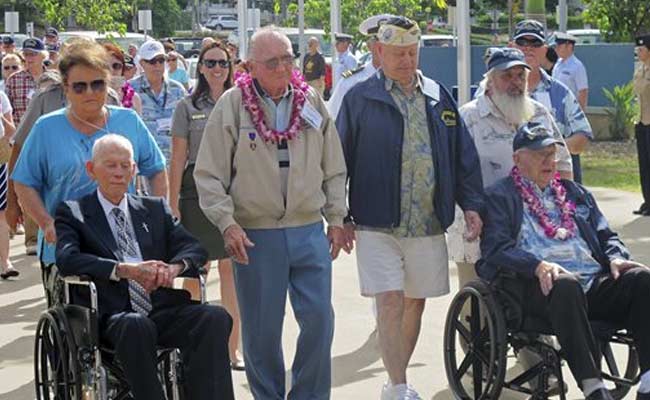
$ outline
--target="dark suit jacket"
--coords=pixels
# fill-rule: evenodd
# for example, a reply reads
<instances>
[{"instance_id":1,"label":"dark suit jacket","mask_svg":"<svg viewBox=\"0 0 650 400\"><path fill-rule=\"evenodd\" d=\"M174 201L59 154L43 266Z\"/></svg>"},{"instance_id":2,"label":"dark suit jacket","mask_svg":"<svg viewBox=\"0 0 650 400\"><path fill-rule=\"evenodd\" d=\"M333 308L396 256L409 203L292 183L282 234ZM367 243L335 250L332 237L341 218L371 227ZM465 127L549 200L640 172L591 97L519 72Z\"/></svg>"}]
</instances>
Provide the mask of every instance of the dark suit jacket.
<instances>
[{"instance_id":1,"label":"dark suit jacket","mask_svg":"<svg viewBox=\"0 0 650 400\"><path fill-rule=\"evenodd\" d=\"M127 280L114 281L109 278L119 258L118 247L96 192L78 200L62 202L57 209L55 223L57 235L56 256L56 265L63 276L74 275L90 275L97 286L98 296L98 312L101 317L128 310L130 306ZM196 239L187 232L178 221L174 219L164 200L160 198L137 196L128 194L128 204L133 226L143 260L161 260L169 264L187 262L189 268L181 275L186 276L197 276L198 270L207 261L207 254ZM189 303L190 297L188 291L160 288L151 293L153 308ZM86 288L73 292L73 303L78 304L89 305L89 296Z\"/></svg>"}]
</instances>

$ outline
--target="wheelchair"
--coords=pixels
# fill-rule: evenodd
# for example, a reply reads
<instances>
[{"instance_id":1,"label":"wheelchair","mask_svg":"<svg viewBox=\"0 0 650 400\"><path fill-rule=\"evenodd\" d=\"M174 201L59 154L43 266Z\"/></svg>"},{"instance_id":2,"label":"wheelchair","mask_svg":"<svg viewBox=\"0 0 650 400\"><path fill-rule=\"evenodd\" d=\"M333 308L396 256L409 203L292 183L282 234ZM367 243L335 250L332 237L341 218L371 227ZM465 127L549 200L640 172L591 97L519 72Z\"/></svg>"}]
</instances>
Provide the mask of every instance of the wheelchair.
<instances>
[{"instance_id":1,"label":"wheelchair","mask_svg":"<svg viewBox=\"0 0 650 400\"><path fill-rule=\"evenodd\" d=\"M54 272L58 290L56 294L51 293L52 287L46 289L49 308L43 312L37 324L34 348L34 367L36 400L126 400L133 399L125 376L113 350L100 341L98 321L98 310L97 289L91 278L86 276L61 278ZM167 400L186 400L182 389L183 377L183 367L179 349L174 348L159 348L157 357L159 378ZM70 289L74 286L86 286L90 294L90 308L70 303ZM205 273L203 269L198 278L200 283L202 304L206 302Z\"/></svg>"},{"instance_id":2,"label":"wheelchair","mask_svg":"<svg viewBox=\"0 0 650 400\"><path fill-rule=\"evenodd\" d=\"M566 386L562 372L562 351L544 338L553 334L548 323L539 319L523 316L519 302L510 294L500 288L502 280L515 277L501 276L489 283L480 279L468 282L456 295L449 306L444 329L444 363L449 385L455 399L470 400L497 400L504 389L529 395L530 400L544 400L559 394L561 400L566 400ZM621 400L640 379L637 353L631 335L621 327L599 321L589 321L600 348L607 370L601 370L601 375L614 399ZM535 354L538 361L529 369L519 373L515 367L514 355L524 348ZM621 346L621 350L614 352L614 346ZM552 385L553 376L557 381Z\"/></svg>"}]
</instances>

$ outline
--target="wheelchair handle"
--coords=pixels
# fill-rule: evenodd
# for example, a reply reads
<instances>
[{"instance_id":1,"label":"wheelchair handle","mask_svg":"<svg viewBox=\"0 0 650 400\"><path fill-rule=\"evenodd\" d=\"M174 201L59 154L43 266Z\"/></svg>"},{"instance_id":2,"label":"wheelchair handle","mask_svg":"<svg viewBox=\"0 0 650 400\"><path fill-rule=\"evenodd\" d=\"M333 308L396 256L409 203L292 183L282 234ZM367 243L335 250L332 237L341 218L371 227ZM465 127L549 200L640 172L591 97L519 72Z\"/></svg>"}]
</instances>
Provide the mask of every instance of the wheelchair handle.
<instances>
[{"instance_id":1,"label":"wheelchair handle","mask_svg":"<svg viewBox=\"0 0 650 400\"><path fill-rule=\"evenodd\" d=\"M70 285L82 286L86 286L89 288L90 294L91 309L96 312L98 311L98 298L96 286L91 277L87 275L82 275L78 276L69 276L63 277L65 302L68 304L70 303L70 294L69 289Z\"/></svg>"}]
</instances>

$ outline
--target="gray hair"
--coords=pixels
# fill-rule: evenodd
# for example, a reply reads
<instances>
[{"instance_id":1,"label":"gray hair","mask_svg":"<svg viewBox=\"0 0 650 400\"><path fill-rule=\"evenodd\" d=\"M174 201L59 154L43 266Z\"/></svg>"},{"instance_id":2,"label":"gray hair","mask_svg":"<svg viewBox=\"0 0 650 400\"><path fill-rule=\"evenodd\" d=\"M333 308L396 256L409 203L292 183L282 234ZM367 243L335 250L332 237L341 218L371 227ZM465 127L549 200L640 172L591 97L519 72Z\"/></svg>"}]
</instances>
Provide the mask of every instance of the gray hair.
<instances>
[{"instance_id":1,"label":"gray hair","mask_svg":"<svg viewBox=\"0 0 650 400\"><path fill-rule=\"evenodd\" d=\"M254 60L259 50L264 49L263 42L273 39L285 41L290 45L292 45L288 37L277 27L273 25L271 25L260 29L255 32L252 36L250 40L248 51L248 58Z\"/></svg>"},{"instance_id":2,"label":"gray hair","mask_svg":"<svg viewBox=\"0 0 650 400\"><path fill-rule=\"evenodd\" d=\"M117 134L110 133L98 139L94 144L92 150L92 160L96 161L99 156L104 153L116 148L120 150L125 150L129 152L132 162L134 153L133 146L129 140L125 137L121 135Z\"/></svg>"}]
</instances>

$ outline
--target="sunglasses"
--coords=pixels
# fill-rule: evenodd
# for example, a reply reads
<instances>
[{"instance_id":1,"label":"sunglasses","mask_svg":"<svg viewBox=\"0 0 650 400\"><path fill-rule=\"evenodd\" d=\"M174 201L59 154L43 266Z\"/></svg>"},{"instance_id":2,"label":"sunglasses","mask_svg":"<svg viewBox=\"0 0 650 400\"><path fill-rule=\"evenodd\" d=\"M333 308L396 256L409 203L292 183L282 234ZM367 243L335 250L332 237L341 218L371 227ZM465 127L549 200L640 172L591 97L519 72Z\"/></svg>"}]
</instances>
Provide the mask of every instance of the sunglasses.
<instances>
[{"instance_id":1,"label":"sunglasses","mask_svg":"<svg viewBox=\"0 0 650 400\"><path fill-rule=\"evenodd\" d=\"M160 64L164 64L166 61L166 57L160 57L150 60L143 60L147 63L151 65Z\"/></svg>"},{"instance_id":2,"label":"sunglasses","mask_svg":"<svg viewBox=\"0 0 650 400\"><path fill-rule=\"evenodd\" d=\"M531 39L519 38L515 40L516 45L520 47L526 47L539 48L543 46L544 42L538 39Z\"/></svg>"},{"instance_id":3,"label":"sunglasses","mask_svg":"<svg viewBox=\"0 0 650 400\"><path fill-rule=\"evenodd\" d=\"M106 90L106 81L102 79L97 79L99 80L94 80L90 82L78 81L80 82L74 82L69 85L76 94L82 94L87 92L89 87L93 93L101 92Z\"/></svg>"},{"instance_id":4,"label":"sunglasses","mask_svg":"<svg viewBox=\"0 0 650 400\"><path fill-rule=\"evenodd\" d=\"M217 65L221 68L228 68L230 65L230 61L223 59L218 60L210 59L205 59L201 61L201 64L205 66L206 68L211 69L215 67Z\"/></svg>"},{"instance_id":5,"label":"sunglasses","mask_svg":"<svg viewBox=\"0 0 650 400\"><path fill-rule=\"evenodd\" d=\"M121 70L124 68L124 64L117 62L111 64L111 68L116 71Z\"/></svg>"},{"instance_id":6,"label":"sunglasses","mask_svg":"<svg viewBox=\"0 0 650 400\"><path fill-rule=\"evenodd\" d=\"M5 71L12 70L16 71L17 70L20 68L18 65L6 65L2 67Z\"/></svg>"},{"instance_id":7,"label":"sunglasses","mask_svg":"<svg viewBox=\"0 0 650 400\"><path fill-rule=\"evenodd\" d=\"M285 55L287 56L278 57L263 61L256 61L259 63L263 64L267 69L271 70L275 70L281 65L286 66L293 65L295 59L294 55Z\"/></svg>"},{"instance_id":8,"label":"sunglasses","mask_svg":"<svg viewBox=\"0 0 650 400\"><path fill-rule=\"evenodd\" d=\"M44 59L43 64L45 67L49 67L53 64L51 60L45 60Z\"/></svg>"}]
</instances>

